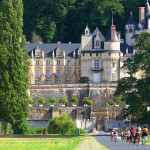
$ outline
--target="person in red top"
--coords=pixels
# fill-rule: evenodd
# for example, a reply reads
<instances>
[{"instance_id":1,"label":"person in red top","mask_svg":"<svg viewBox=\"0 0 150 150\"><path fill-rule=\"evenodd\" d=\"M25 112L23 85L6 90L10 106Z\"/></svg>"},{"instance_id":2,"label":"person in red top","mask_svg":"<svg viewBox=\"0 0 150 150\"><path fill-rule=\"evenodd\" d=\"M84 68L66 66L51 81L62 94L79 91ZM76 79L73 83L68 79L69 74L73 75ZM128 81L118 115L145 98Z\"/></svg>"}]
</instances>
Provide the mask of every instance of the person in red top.
<instances>
[{"instance_id":1,"label":"person in red top","mask_svg":"<svg viewBox=\"0 0 150 150\"><path fill-rule=\"evenodd\" d=\"M135 142L135 137L136 139L135 134L135 132L134 127L131 127L130 130L130 138L131 142L133 137L134 139L134 144Z\"/></svg>"}]
</instances>

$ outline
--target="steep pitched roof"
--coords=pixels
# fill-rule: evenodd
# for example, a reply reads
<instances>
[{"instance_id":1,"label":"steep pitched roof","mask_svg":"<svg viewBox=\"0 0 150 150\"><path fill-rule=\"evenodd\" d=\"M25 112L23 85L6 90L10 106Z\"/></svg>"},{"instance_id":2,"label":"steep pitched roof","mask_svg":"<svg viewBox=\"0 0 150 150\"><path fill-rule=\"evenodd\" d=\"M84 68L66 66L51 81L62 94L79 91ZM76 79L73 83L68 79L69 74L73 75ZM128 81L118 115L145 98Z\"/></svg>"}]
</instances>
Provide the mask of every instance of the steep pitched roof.
<instances>
[{"instance_id":1,"label":"steep pitched roof","mask_svg":"<svg viewBox=\"0 0 150 150\"><path fill-rule=\"evenodd\" d=\"M28 49L28 52L27 52L31 58L31 55L32 49L35 56L35 50L37 46L38 46L40 50L44 50L44 56L47 57L52 57L52 55L53 49L56 53L56 49L59 47L62 51L66 51L65 52L66 57L73 57L73 53L75 49L76 55L77 58L77 52L81 45L80 43L71 44L65 43L58 44L56 43L45 43L41 44L37 43L29 43L31 44L26 44L26 48Z\"/></svg>"},{"instance_id":2,"label":"steep pitched roof","mask_svg":"<svg viewBox=\"0 0 150 150\"><path fill-rule=\"evenodd\" d=\"M131 11L129 18L128 19L127 25L128 24L135 24L135 21Z\"/></svg>"},{"instance_id":3,"label":"steep pitched roof","mask_svg":"<svg viewBox=\"0 0 150 150\"><path fill-rule=\"evenodd\" d=\"M148 0L147 1L147 2L145 6L145 16L146 16L150 15L150 8Z\"/></svg>"},{"instance_id":4,"label":"steep pitched roof","mask_svg":"<svg viewBox=\"0 0 150 150\"><path fill-rule=\"evenodd\" d=\"M148 21L150 17L150 14L148 17L147 15L144 21L144 24L143 29L148 29Z\"/></svg>"},{"instance_id":5,"label":"steep pitched roof","mask_svg":"<svg viewBox=\"0 0 150 150\"><path fill-rule=\"evenodd\" d=\"M105 40L104 36L103 35L98 28L97 26L96 28L92 34L93 36L97 35L98 32L99 34L99 36L100 38Z\"/></svg>"}]
</instances>

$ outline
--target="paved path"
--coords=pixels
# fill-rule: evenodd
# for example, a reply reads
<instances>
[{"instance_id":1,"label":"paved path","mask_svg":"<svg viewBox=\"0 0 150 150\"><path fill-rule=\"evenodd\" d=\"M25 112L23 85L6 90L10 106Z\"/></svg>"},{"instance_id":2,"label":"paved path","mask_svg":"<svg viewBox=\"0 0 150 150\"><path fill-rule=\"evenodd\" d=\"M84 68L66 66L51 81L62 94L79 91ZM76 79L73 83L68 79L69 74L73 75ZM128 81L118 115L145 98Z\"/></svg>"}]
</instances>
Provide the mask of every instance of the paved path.
<instances>
[{"instance_id":1,"label":"paved path","mask_svg":"<svg viewBox=\"0 0 150 150\"><path fill-rule=\"evenodd\" d=\"M97 141L99 142L110 149L111 150L150 150L150 146L145 146L141 145L137 146L133 145L135 146L129 145L129 143L125 142L120 141L122 140L117 140L117 142L111 142L110 136L106 133L104 132L98 131L100 132L98 132L94 135L92 136L96 137Z\"/></svg>"}]
</instances>

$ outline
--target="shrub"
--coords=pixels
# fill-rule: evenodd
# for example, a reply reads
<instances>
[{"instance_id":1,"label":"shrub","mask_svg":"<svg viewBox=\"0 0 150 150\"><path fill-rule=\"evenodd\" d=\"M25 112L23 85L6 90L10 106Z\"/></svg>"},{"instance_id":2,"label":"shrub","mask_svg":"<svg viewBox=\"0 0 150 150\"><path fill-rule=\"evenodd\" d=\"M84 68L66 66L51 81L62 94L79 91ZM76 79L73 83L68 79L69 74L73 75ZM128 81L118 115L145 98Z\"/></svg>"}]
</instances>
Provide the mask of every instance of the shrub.
<instances>
[{"instance_id":1,"label":"shrub","mask_svg":"<svg viewBox=\"0 0 150 150\"><path fill-rule=\"evenodd\" d=\"M67 98L61 97L59 101L59 103L66 104L68 102Z\"/></svg>"},{"instance_id":2,"label":"shrub","mask_svg":"<svg viewBox=\"0 0 150 150\"><path fill-rule=\"evenodd\" d=\"M116 103L121 103L121 97L117 97L116 95L115 100Z\"/></svg>"},{"instance_id":3,"label":"shrub","mask_svg":"<svg viewBox=\"0 0 150 150\"><path fill-rule=\"evenodd\" d=\"M112 100L110 100L109 103L109 105L114 105L114 101Z\"/></svg>"},{"instance_id":4,"label":"shrub","mask_svg":"<svg viewBox=\"0 0 150 150\"><path fill-rule=\"evenodd\" d=\"M53 118L53 119L49 121L48 132L54 134L59 134L62 132L62 128L63 129L68 132L69 132L74 129L75 129L75 122L71 117L70 118L68 114L64 114L63 116Z\"/></svg>"},{"instance_id":5,"label":"shrub","mask_svg":"<svg viewBox=\"0 0 150 150\"><path fill-rule=\"evenodd\" d=\"M93 101L89 101L91 100L87 101L87 103L90 107L91 106L93 105Z\"/></svg>"},{"instance_id":6,"label":"shrub","mask_svg":"<svg viewBox=\"0 0 150 150\"><path fill-rule=\"evenodd\" d=\"M109 103L106 103L106 106L109 106Z\"/></svg>"},{"instance_id":7,"label":"shrub","mask_svg":"<svg viewBox=\"0 0 150 150\"><path fill-rule=\"evenodd\" d=\"M80 77L80 83L88 83L90 80L88 77Z\"/></svg>"},{"instance_id":8,"label":"shrub","mask_svg":"<svg viewBox=\"0 0 150 150\"><path fill-rule=\"evenodd\" d=\"M29 98L29 104L33 104L34 102L35 101L31 98Z\"/></svg>"},{"instance_id":9,"label":"shrub","mask_svg":"<svg viewBox=\"0 0 150 150\"><path fill-rule=\"evenodd\" d=\"M38 99L38 102L42 104L46 103L45 102L45 98L42 97Z\"/></svg>"},{"instance_id":10,"label":"shrub","mask_svg":"<svg viewBox=\"0 0 150 150\"><path fill-rule=\"evenodd\" d=\"M51 98L50 100L49 98L49 102L52 106L53 105L56 103L56 98Z\"/></svg>"},{"instance_id":11,"label":"shrub","mask_svg":"<svg viewBox=\"0 0 150 150\"><path fill-rule=\"evenodd\" d=\"M71 102L75 103L79 100L75 97L72 97L71 100Z\"/></svg>"}]
</instances>

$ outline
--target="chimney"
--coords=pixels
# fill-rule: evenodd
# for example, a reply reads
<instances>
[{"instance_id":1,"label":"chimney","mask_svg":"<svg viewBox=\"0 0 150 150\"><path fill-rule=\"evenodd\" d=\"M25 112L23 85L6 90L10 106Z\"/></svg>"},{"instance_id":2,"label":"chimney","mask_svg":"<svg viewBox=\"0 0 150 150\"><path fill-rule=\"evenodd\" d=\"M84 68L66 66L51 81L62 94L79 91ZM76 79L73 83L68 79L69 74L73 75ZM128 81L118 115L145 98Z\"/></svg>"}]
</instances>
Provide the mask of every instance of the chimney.
<instances>
[{"instance_id":1,"label":"chimney","mask_svg":"<svg viewBox=\"0 0 150 150\"><path fill-rule=\"evenodd\" d=\"M116 28L113 24L111 27L111 40L116 40L115 35L116 37Z\"/></svg>"},{"instance_id":2,"label":"chimney","mask_svg":"<svg viewBox=\"0 0 150 150\"><path fill-rule=\"evenodd\" d=\"M144 23L145 15L145 7L139 7L139 23Z\"/></svg>"}]
</instances>

